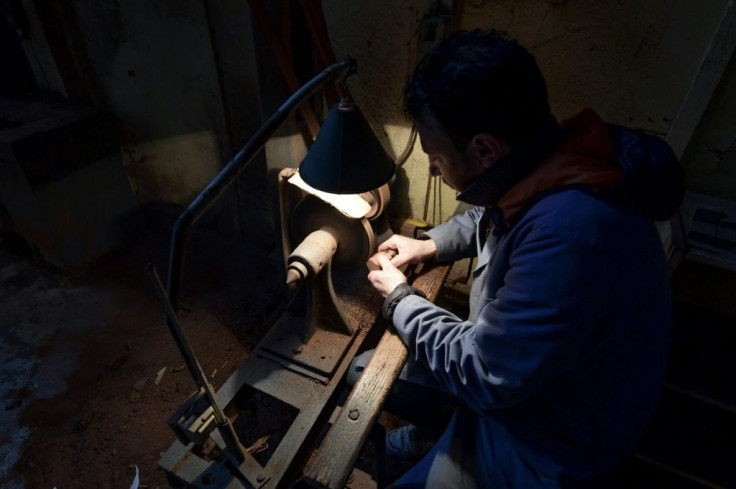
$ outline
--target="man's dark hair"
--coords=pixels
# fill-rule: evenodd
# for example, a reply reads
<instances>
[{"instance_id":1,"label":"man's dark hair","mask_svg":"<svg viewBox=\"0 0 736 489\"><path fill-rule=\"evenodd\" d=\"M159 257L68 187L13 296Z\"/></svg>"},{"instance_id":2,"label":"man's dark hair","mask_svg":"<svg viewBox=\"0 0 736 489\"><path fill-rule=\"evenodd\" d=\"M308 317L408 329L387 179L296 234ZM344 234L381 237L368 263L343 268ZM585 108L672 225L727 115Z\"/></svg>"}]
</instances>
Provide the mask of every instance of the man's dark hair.
<instances>
[{"instance_id":1,"label":"man's dark hair","mask_svg":"<svg viewBox=\"0 0 736 489\"><path fill-rule=\"evenodd\" d=\"M419 121L425 108L443 125L443 129L460 145L480 133L489 133L503 140L513 148L522 143L551 117L545 80L539 69L533 56L517 42L496 31L456 31L421 59L404 90L405 109L409 116Z\"/></svg>"}]
</instances>

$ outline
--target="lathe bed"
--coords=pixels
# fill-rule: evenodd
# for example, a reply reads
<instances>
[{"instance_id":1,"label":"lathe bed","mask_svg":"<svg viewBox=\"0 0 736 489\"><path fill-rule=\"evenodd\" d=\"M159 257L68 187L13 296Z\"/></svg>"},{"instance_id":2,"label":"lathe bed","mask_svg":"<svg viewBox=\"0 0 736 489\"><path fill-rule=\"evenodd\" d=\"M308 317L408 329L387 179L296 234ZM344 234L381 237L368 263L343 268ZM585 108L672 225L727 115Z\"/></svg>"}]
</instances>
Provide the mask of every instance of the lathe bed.
<instances>
[{"instance_id":1,"label":"lathe bed","mask_svg":"<svg viewBox=\"0 0 736 489\"><path fill-rule=\"evenodd\" d=\"M212 433L212 441L219 446L206 455L192 443L186 445L177 440L161 457L159 464L171 480L191 487L236 489L289 487L296 483L301 486L343 489L359 453L377 419L387 396L409 354L397 335L378 317L382 299L367 283L364 276L345 283L336 280L337 293L346 318L355 328L341 357L334 361L335 367L328 377L307 371L287 358L274 353L270 345L278 341L280 330L275 326L216 393L218 401L235 426L243 428L247 418L239 423L238 418L252 396L266 394L288 407L282 411L296 414L275 448L271 447L266 461L263 456L247 457L238 470L234 470L225 458L217 455L226 447L217 430ZM338 402L345 389L344 378L351 361L359 352L374 346L367 339L376 337L382 335L371 360L341 407ZM450 269L449 265L423 266L411 283L424 292L430 300L435 300ZM259 430L257 426L251 426L251 432ZM294 359L302 352L295 352Z\"/></svg>"}]
</instances>

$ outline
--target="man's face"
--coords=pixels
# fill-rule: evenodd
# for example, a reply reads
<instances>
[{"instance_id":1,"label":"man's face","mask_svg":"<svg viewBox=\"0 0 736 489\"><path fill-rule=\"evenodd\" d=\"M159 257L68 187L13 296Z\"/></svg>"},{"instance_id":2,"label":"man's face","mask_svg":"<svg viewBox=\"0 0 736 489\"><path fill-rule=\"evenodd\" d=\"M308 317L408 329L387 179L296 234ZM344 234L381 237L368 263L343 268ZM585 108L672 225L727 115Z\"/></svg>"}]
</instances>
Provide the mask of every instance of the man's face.
<instances>
[{"instance_id":1,"label":"man's face","mask_svg":"<svg viewBox=\"0 0 736 489\"><path fill-rule=\"evenodd\" d=\"M472 141L466 145L463 152L458 151L448 134L442 129L440 124L433 115L425 111L422 117L416 123L422 149L427 154L429 161L429 173L433 176L440 176L445 183L458 192L462 192L479 176L487 169L475 155L471 148Z\"/></svg>"}]
</instances>

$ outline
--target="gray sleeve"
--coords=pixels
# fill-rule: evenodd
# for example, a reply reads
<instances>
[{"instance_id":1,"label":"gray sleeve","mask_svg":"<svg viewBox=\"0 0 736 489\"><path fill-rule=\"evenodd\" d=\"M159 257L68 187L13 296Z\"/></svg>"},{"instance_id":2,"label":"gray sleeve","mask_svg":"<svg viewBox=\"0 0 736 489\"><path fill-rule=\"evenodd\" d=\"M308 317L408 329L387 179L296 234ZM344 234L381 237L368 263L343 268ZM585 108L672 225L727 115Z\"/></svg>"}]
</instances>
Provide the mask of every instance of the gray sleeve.
<instances>
[{"instance_id":1,"label":"gray sleeve","mask_svg":"<svg viewBox=\"0 0 736 489\"><path fill-rule=\"evenodd\" d=\"M435 242L438 251L437 256L438 261L451 261L477 256L476 235L477 227L485 211L484 207L475 207L462 214L457 215L448 220L447 222L436 227L423 234L420 238L425 236L430 238Z\"/></svg>"}]
</instances>

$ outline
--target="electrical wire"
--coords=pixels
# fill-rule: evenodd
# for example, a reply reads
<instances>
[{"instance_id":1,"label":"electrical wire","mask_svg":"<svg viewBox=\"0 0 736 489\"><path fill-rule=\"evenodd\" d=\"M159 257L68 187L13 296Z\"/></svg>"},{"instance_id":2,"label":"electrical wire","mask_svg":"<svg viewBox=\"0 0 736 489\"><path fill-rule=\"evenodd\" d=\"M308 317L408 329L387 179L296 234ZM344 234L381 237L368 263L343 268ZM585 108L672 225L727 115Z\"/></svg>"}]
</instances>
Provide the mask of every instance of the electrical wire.
<instances>
[{"instance_id":1,"label":"electrical wire","mask_svg":"<svg viewBox=\"0 0 736 489\"><path fill-rule=\"evenodd\" d=\"M429 208L430 192L433 180L435 183L433 197L433 219L435 216L435 211L439 205L439 219L434 222L441 222L441 180L430 175L427 181L427 185L425 195L423 214L423 220L427 223L428 212ZM449 31L444 33L444 38L459 27L460 14L463 7L464 0L452 0L451 4L449 27ZM411 147L413 146L416 135L416 124L412 125L412 136L410 136ZM408 154L405 156L408 158Z\"/></svg>"},{"instance_id":2,"label":"electrical wire","mask_svg":"<svg viewBox=\"0 0 736 489\"><path fill-rule=\"evenodd\" d=\"M422 216L423 221L427 222L427 218L429 202L430 191L432 182L434 177L432 175L428 175L427 184L425 192L425 196L423 212L423 218Z\"/></svg>"},{"instance_id":3,"label":"electrical wire","mask_svg":"<svg viewBox=\"0 0 736 489\"><path fill-rule=\"evenodd\" d=\"M398 157L395 164L397 169L401 167L409 158L413 150L416 141L417 135L416 123L413 122L409 138L405 147L401 154Z\"/></svg>"}]
</instances>

